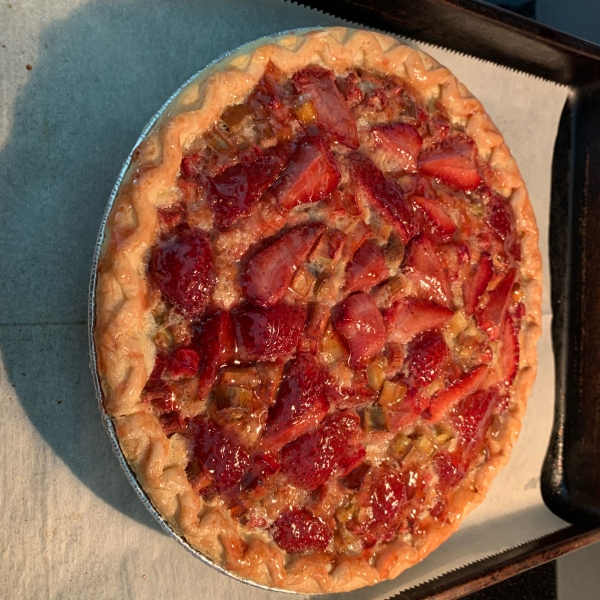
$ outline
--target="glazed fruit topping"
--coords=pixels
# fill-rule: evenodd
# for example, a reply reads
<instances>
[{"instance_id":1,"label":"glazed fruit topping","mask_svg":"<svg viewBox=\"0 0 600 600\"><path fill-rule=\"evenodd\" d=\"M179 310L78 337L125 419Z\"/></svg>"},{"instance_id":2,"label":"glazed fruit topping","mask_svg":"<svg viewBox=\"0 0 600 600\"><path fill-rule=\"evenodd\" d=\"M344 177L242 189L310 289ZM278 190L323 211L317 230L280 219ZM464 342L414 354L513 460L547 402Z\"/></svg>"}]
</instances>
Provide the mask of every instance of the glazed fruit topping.
<instances>
[{"instance_id":1,"label":"glazed fruit topping","mask_svg":"<svg viewBox=\"0 0 600 600\"><path fill-rule=\"evenodd\" d=\"M477 263L472 267L470 277L465 281L463 285L465 308L467 314L472 314L475 310L481 297L487 288L494 274L492 258L489 253L484 252Z\"/></svg>"},{"instance_id":2,"label":"glazed fruit topping","mask_svg":"<svg viewBox=\"0 0 600 600\"><path fill-rule=\"evenodd\" d=\"M270 530L276 544L285 551L289 553L298 553L326 549L333 537L333 532L324 522L304 509L291 509L279 516L271 526Z\"/></svg>"},{"instance_id":3,"label":"glazed fruit topping","mask_svg":"<svg viewBox=\"0 0 600 600\"><path fill-rule=\"evenodd\" d=\"M408 171L416 171L416 161L423 144L423 140L416 128L409 124L405 123L393 123L386 125L378 125L371 128L371 133L375 143L391 153L391 154L402 169Z\"/></svg>"},{"instance_id":4,"label":"glazed fruit topping","mask_svg":"<svg viewBox=\"0 0 600 600\"><path fill-rule=\"evenodd\" d=\"M373 298L365 292L358 292L349 296L343 301L335 306L332 312L332 319L336 330L348 345L350 353L350 365L356 368L381 351L385 341L385 328L382 316Z\"/></svg>"},{"instance_id":5,"label":"glazed fruit topping","mask_svg":"<svg viewBox=\"0 0 600 600\"><path fill-rule=\"evenodd\" d=\"M244 361L272 361L278 358L288 358L296 349L305 325L307 313L306 307L302 305L294 306L283 303L279 303L267 308L245 304L232 311L232 317L237 347L237 356Z\"/></svg>"},{"instance_id":6,"label":"glazed fruit topping","mask_svg":"<svg viewBox=\"0 0 600 600\"><path fill-rule=\"evenodd\" d=\"M197 374L200 361L200 355L194 348L185 348L181 347L174 351L169 358L169 366L168 368L171 379L175 380L192 378Z\"/></svg>"},{"instance_id":7,"label":"glazed fruit topping","mask_svg":"<svg viewBox=\"0 0 600 600\"><path fill-rule=\"evenodd\" d=\"M445 325L452 317L454 313L448 308L426 300L409 297L396 302L385 312L385 321L388 332L393 333L395 339L401 342L406 342L422 331L432 328L439 328Z\"/></svg>"},{"instance_id":8,"label":"glazed fruit topping","mask_svg":"<svg viewBox=\"0 0 600 600\"><path fill-rule=\"evenodd\" d=\"M158 243L152 248L148 272L150 280L160 291L163 297L175 306L185 315L190 317L201 315L207 306L214 283L214 277L212 269L213 257L211 245L207 235L201 230L182 227L176 231L174 235L168 235L160 239Z\"/></svg>"},{"instance_id":9,"label":"glazed fruit topping","mask_svg":"<svg viewBox=\"0 0 600 600\"><path fill-rule=\"evenodd\" d=\"M358 249L346 269L346 281L345 283L346 291L350 293L359 290L363 290L367 291L385 279L389 277L389 271L386 263L384 254L380 247L376 245L370 240L366 240Z\"/></svg>"},{"instance_id":10,"label":"glazed fruit topping","mask_svg":"<svg viewBox=\"0 0 600 600\"><path fill-rule=\"evenodd\" d=\"M403 193L391 180L386 178L379 168L366 156L357 152L348 155L348 162L355 177L368 196L370 202L381 210L395 227L405 245L417 232L416 225Z\"/></svg>"},{"instance_id":11,"label":"glazed fruit topping","mask_svg":"<svg viewBox=\"0 0 600 600\"><path fill-rule=\"evenodd\" d=\"M487 302L475 315L476 320L480 328L488 334L492 340L498 339L499 331L499 327L503 320L511 299L511 294L516 278L516 269L512 269L509 273L507 273L492 291L488 292L488 298Z\"/></svg>"},{"instance_id":12,"label":"glazed fruit topping","mask_svg":"<svg viewBox=\"0 0 600 600\"><path fill-rule=\"evenodd\" d=\"M307 138L300 142L287 168L272 188L271 192L282 209L290 209L301 204L320 201L332 194L339 184L341 176L339 168L324 138L320 137Z\"/></svg>"},{"instance_id":13,"label":"glazed fruit topping","mask_svg":"<svg viewBox=\"0 0 600 600\"><path fill-rule=\"evenodd\" d=\"M359 144L356 121L335 84L333 72L314 65L298 72L292 78L297 93L301 95L308 95L316 113L316 122L319 128L341 143L353 149L359 148Z\"/></svg>"},{"instance_id":14,"label":"glazed fruit topping","mask_svg":"<svg viewBox=\"0 0 600 600\"><path fill-rule=\"evenodd\" d=\"M411 200L415 209L415 214L421 230L433 240L440 243L450 241L457 228L456 225L448 213L441 207L439 202L422 196L413 196Z\"/></svg>"},{"instance_id":15,"label":"glazed fruit topping","mask_svg":"<svg viewBox=\"0 0 600 600\"><path fill-rule=\"evenodd\" d=\"M408 354L407 359L409 376L417 387L422 387L428 385L442 373L450 355L448 346L439 330L431 329L416 336L408 345Z\"/></svg>"},{"instance_id":16,"label":"glazed fruit topping","mask_svg":"<svg viewBox=\"0 0 600 600\"><path fill-rule=\"evenodd\" d=\"M477 165L477 149L473 141L468 138L461 137L444 141L439 145L423 151L419 157L419 168L422 173L436 178L455 189L465 191L472 191L478 188L482 180Z\"/></svg>"},{"instance_id":17,"label":"glazed fruit topping","mask_svg":"<svg viewBox=\"0 0 600 600\"><path fill-rule=\"evenodd\" d=\"M298 226L286 233L252 258L247 264L242 278L244 295L250 301L261 306L271 306L280 300L289 286L296 270L305 260L313 247L326 228L322 222Z\"/></svg>"}]
</instances>

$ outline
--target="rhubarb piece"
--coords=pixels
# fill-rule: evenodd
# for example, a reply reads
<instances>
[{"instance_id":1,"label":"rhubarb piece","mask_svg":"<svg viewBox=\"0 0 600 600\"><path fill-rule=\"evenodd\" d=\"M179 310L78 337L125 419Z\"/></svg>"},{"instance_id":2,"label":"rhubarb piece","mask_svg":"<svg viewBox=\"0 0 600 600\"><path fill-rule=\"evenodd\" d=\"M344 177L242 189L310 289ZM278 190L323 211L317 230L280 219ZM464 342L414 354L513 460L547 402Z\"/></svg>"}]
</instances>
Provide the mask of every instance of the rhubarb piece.
<instances>
[{"instance_id":1,"label":"rhubarb piece","mask_svg":"<svg viewBox=\"0 0 600 600\"><path fill-rule=\"evenodd\" d=\"M420 226L420 230L438 243L449 242L452 238L457 228L456 225L450 216L440 205L438 201L421 196L412 196L411 201L414 207L417 220Z\"/></svg>"},{"instance_id":2,"label":"rhubarb piece","mask_svg":"<svg viewBox=\"0 0 600 600\"><path fill-rule=\"evenodd\" d=\"M324 522L304 509L290 509L278 517L270 527L270 531L274 541L284 551L290 553L299 553L326 549L333 537L333 532Z\"/></svg>"},{"instance_id":3,"label":"rhubarb piece","mask_svg":"<svg viewBox=\"0 0 600 600\"><path fill-rule=\"evenodd\" d=\"M353 174L358 182L364 190L370 202L382 211L392 223L405 245L417 232L417 228L410 210L407 204L403 193L391 180L387 179L374 163L366 156L357 152L349 154L347 159Z\"/></svg>"},{"instance_id":4,"label":"rhubarb piece","mask_svg":"<svg viewBox=\"0 0 600 600\"><path fill-rule=\"evenodd\" d=\"M297 94L309 94L317 116L317 125L324 132L330 135L336 140L352 149L358 149L359 143L356 122L334 82L334 76L332 72L319 66L312 65L294 74L292 78Z\"/></svg>"},{"instance_id":5,"label":"rhubarb piece","mask_svg":"<svg viewBox=\"0 0 600 600\"><path fill-rule=\"evenodd\" d=\"M148 270L148 275L150 280L160 291L163 297L187 317L199 316L203 313L209 301L214 284L214 277L212 269L213 261L213 255L211 245L207 235L201 230L182 227L176 231L175 235L164 236L152 247Z\"/></svg>"},{"instance_id":6,"label":"rhubarb piece","mask_svg":"<svg viewBox=\"0 0 600 600\"><path fill-rule=\"evenodd\" d=\"M241 162L234 165L210 179L208 199L212 207L216 224L219 230L226 231L241 217L249 213L253 204L276 180L290 161L295 146L290 143L282 143L267 150L251 162Z\"/></svg>"},{"instance_id":7,"label":"rhubarb piece","mask_svg":"<svg viewBox=\"0 0 600 600\"><path fill-rule=\"evenodd\" d=\"M361 411L361 424L364 431L367 435L375 432L384 431L389 431L389 424L386 411L382 406L372 406L366 408Z\"/></svg>"},{"instance_id":8,"label":"rhubarb piece","mask_svg":"<svg viewBox=\"0 0 600 600\"><path fill-rule=\"evenodd\" d=\"M306 259L313 246L327 227L321 223L316 223L297 226L288 232L253 257L247 264L242 279L244 296L255 304L266 307L271 306L278 302L291 284L295 271Z\"/></svg>"},{"instance_id":9,"label":"rhubarb piece","mask_svg":"<svg viewBox=\"0 0 600 600\"><path fill-rule=\"evenodd\" d=\"M300 437L284 446L281 451L282 463L282 472L286 474L292 483L309 491L313 491L329 479L347 449L348 441L357 429L359 420L357 414L349 410L328 416L317 429Z\"/></svg>"},{"instance_id":10,"label":"rhubarb piece","mask_svg":"<svg viewBox=\"0 0 600 600\"><path fill-rule=\"evenodd\" d=\"M314 247L309 256L310 262L320 271L325 269L334 267L337 263L340 257L346 241L348 237L345 233L335 228L331 228L324 233Z\"/></svg>"},{"instance_id":11,"label":"rhubarb piece","mask_svg":"<svg viewBox=\"0 0 600 600\"><path fill-rule=\"evenodd\" d=\"M516 269L512 269L498 284L493 291L488 292L488 301L475 314L475 319L480 329L487 333L491 340L497 339L499 334L499 329L511 300L511 294L516 278Z\"/></svg>"},{"instance_id":12,"label":"rhubarb piece","mask_svg":"<svg viewBox=\"0 0 600 600\"><path fill-rule=\"evenodd\" d=\"M250 465L250 461L247 453L231 435L220 430L212 421L201 418L196 418L191 421L193 436L193 444L194 452L204 472L213 480L214 484L219 492L230 488L239 482Z\"/></svg>"},{"instance_id":13,"label":"rhubarb piece","mask_svg":"<svg viewBox=\"0 0 600 600\"><path fill-rule=\"evenodd\" d=\"M416 160L423 144L423 140L414 126L404 123L392 123L385 125L376 125L371 128L371 135L376 145L379 146L391 154L403 170L415 171L417 166Z\"/></svg>"},{"instance_id":14,"label":"rhubarb piece","mask_svg":"<svg viewBox=\"0 0 600 600\"><path fill-rule=\"evenodd\" d=\"M408 371L414 383L417 387L422 387L428 385L441 374L450 355L448 347L444 339L439 330L432 329L416 336L409 344L407 359Z\"/></svg>"},{"instance_id":15,"label":"rhubarb piece","mask_svg":"<svg viewBox=\"0 0 600 600\"><path fill-rule=\"evenodd\" d=\"M378 401L379 405L387 406L394 405L403 400L407 392L407 387L405 383L401 382L386 381L384 381Z\"/></svg>"},{"instance_id":16,"label":"rhubarb piece","mask_svg":"<svg viewBox=\"0 0 600 600\"><path fill-rule=\"evenodd\" d=\"M323 419L329 408L329 402L326 395L326 383L325 374L313 358L307 355L300 355L292 362L278 391L276 402L269 410L263 444L270 449L276 449L296 439L309 430L313 428Z\"/></svg>"},{"instance_id":17,"label":"rhubarb piece","mask_svg":"<svg viewBox=\"0 0 600 600\"><path fill-rule=\"evenodd\" d=\"M390 444L389 450L391 455L395 458L401 462L406 459L413 449L413 445L411 440L408 436L401 432L399 432L392 440Z\"/></svg>"},{"instance_id":18,"label":"rhubarb piece","mask_svg":"<svg viewBox=\"0 0 600 600\"><path fill-rule=\"evenodd\" d=\"M419 291L419 296L430 301L446 305L450 304L451 296L449 283L434 245L425 235L420 234L413 238L406 249L405 262L405 274L411 278Z\"/></svg>"},{"instance_id":19,"label":"rhubarb piece","mask_svg":"<svg viewBox=\"0 0 600 600\"><path fill-rule=\"evenodd\" d=\"M395 302L384 314L387 331L394 334L394 339L400 342L408 341L418 334L428 329L442 327L453 317L453 312L448 308L426 300L408 297Z\"/></svg>"},{"instance_id":20,"label":"rhubarb piece","mask_svg":"<svg viewBox=\"0 0 600 600\"><path fill-rule=\"evenodd\" d=\"M470 315L474 313L481 297L485 291L493 276L494 272L492 259L488 252L484 252L477 263L472 267L470 277L463 283L464 307L466 314Z\"/></svg>"},{"instance_id":21,"label":"rhubarb piece","mask_svg":"<svg viewBox=\"0 0 600 600\"><path fill-rule=\"evenodd\" d=\"M336 305L332 311L332 320L336 330L349 346L350 354L350 365L355 368L363 364L369 359L382 350L385 340L385 328L382 316L373 298L364 292L358 292L348 297L340 303Z\"/></svg>"},{"instance_id":22,"label":"rhubarb piece","mask_svg":"<svg viewBox=\"0 0 600 600\"><path fill-rule=\"evenodd\" d=\"M207 396L215 382L220 368L226 364L233 357L235 346L234 330L231 318L228 312L224 310L220 310L205 321L195 339L195 344L201 355L201 359L198 372L199 378L199 397L203 398Z\"/></svg>"},{"instance_id":23,"label":"rhubarb piece","mask_svg":"<svg viewBox=\"0 0 600 600\"><path fill-rule=\"evenodd\" d=\"M333 193L339 184L341 176L338 166L325 141L321 136L316 138L308 138L300 142L290 161L288 166L271 188L271 192L282 209L288 210L300 204L320 201Z\"/></svg>"},{"instance_id":24,"label":"rhubarb piece","mask_svg":"<svg viewBox=\"0 0 600 600\"><path fill-rule=\"evenodd\" d=\"M455 189L468 192L477 189L480 185L482 180L476 163L477 155L477 149L474 143L470 138L460 138L447 140L438 145L423 151L419 157L418 164L421 173L436 178Z\"/></svg>"},{"instance_id":25,"label":"rhubarb piece","mask_svg":"<svg viewBox=\"0 0 600 600\"><path fill-rule=\"evenodd\" d=\"M358 290L363 290L367 291L388 277L389 273L383 252L379 247L369 240L365 240L355 253L351 261L346 268L346 275L345 288L347 292L351 293Z\"/></svg>"},{"instance_id":26,"label":"rhubarb piece","mask_svg":"<svg viewBox=\"0 0 600 600\"><path fill-rule=\"evenodd\" d=\"M294 306L281 303L265 308L245 304L233 310L232 314L238 357L243 361L272 361L278 358L285 358L291 355L297 348L306 320L307 310L305 306Z\"/></svg>"},{"instance_id":27,"label":"rhubarb piece","mask_svg":"<svg viewBox=\"0 0 600 600\"><path fill-rule=\"evenodd\" d=\"M186 348L180 347L171 354L169 358L169 366L168 368L171 379L176 380L192 378L195 376L198 371L200 360L200 356L196 350L192 348Z\"/></svg>"},{"instance_id":28,"label":"rhubarb piece","mask_svg":"<svg viewBox=\"0 0 600 600\"><path fill-rule=\"evenodd\" d=\"M450 410L462 401L465 397L474 392L482 385L488 374L489 370L488 366L480 365L462 376L454 383L447 388L437 393L431 400L429 407L424 411L423 416L426 420L433 423L437 422Z\"/></svg>"}]
</instances>

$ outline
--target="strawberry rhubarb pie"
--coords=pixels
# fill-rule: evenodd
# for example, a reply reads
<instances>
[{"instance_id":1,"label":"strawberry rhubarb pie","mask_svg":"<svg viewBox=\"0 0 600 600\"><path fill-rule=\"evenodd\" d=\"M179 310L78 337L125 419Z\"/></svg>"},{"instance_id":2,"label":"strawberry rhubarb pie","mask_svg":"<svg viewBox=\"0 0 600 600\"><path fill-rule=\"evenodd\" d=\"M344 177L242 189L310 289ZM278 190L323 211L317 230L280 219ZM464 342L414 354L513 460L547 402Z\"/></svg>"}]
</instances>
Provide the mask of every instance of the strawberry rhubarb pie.
<instances>
[{"instance_id":1,"label":"strawberry rhubarb pie","mask_svg":"<svg viewBox=\"0 0 600 600\"><path fill-rule=\"evenodd\" d=\"M484 496L496 472L506 462L519 428L535 372L540 316L540 262L535 221L523 181L505 143L480 104L454 76L432 58L379 34L334 28L287 36L226 59L210 74L186 86L136 152L109 216L98 269L95 338L105 410L113 419L123 453L161 516L189 543L230 573L271 587L306 592L349 590L396 576L440 545Z\"/></svg>"}]
</instances>

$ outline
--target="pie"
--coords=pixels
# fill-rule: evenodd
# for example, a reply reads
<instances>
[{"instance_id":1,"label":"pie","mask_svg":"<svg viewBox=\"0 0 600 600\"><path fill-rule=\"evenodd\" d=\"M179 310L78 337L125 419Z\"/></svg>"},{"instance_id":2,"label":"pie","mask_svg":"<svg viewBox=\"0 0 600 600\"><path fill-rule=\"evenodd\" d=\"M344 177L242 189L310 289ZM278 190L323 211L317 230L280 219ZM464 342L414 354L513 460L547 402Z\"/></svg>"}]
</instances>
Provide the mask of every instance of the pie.
<instances>
[{"instance_id":1,"label":"pie","mask_svg":"<svg viewBox=\"0 0 600 600\"><path fill-rule=\"evenodd\" d=\"M135 152L108 219L97 276L95 342L105 409L114 422L121 449L158 512L191 545L233 575L273 588L309 593L346 591L392 578L427 555L457 529L462 518L481 501L517 437L536 368L536 342L540 332L541 264L535 219L521 175L502 137L480 104L454 76L431 57L378 33L335 28L288 35L230 57L183 89Z\"/></svg>"}]
</instances>

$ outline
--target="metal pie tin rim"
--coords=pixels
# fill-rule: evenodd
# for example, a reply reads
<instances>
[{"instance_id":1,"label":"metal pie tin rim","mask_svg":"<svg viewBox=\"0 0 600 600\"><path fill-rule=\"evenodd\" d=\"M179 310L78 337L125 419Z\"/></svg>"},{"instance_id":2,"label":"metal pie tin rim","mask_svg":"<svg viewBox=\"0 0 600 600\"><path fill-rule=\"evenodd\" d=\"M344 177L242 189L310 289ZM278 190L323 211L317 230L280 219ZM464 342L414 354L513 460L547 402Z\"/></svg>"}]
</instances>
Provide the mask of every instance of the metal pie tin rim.
<instances>
[{"instance_id":1,"label":"metal pie tin rim","mask_svg":"<svg viewBox=\"0 0 600 600\"><path fill-rule=\"evenodd\" d=\"M169 536L175 539L187 550L203 563L236 580L267 591L294 594L301 593L280 588L266 586L232 573L196 549L181 535L175 532L155 508L126 459L119 444L113 420L106 412L103 405L103 395L98 373L97 357L94 340L94 334L97 273L100 254L105 237L107 221L126 173L130 166L135 149L145 140L162 117L190 84L205 80L225 61L233 59L239 55L247 54L253 49L276 41L280 38L292 35L301 35L313 31L323 31L325 27L309 27L287 30L259 38L225 53L202 68L181 85L167 100L143 129L133 148L127 157L119 173L110 195L100 226L99 232L94 250L88 296L88 335L90 358L90 365L96 396L104 425L108 433L113 451L130 484L145 507Z\"/></svg>"}]
</instances>

